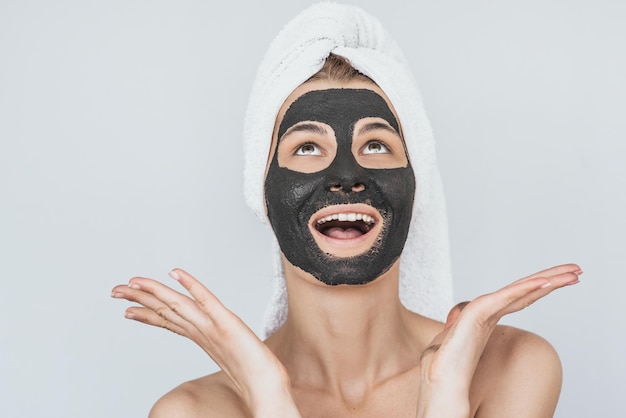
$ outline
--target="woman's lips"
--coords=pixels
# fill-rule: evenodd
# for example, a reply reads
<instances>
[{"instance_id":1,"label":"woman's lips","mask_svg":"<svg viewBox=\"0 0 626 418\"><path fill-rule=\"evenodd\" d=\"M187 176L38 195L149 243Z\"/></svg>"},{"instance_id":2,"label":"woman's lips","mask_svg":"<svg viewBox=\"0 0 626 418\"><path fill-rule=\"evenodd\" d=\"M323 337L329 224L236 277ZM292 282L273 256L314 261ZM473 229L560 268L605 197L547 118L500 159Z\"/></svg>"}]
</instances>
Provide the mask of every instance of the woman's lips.
<instances>
[{"instance_id":1,"label":"woman's lips","mask_svg":"<svg viewBox=\"0 0 626 418\"><path fill-rule=\"evenodd\" d=\"M376 240L382 228L382 217L376 209L366 204L345 204L325 207L314 214L309 223L309 228L317 244L323 252L340 257L347 257L356 256L369 250Z\"/></svg>"},{"instance_id":2,"label":"woman's lips","mask_svg":"<svg viewBox=\"0 0 626 418\"><path fill-rule=\"evenodd\" d=\"M358 212L340 212L320 218L315 223L315 228L324 235L334 238L343 239L354 238L362 235L368 233L375 223L374 218L367 214Z\"/></svg>"}]
</instances>

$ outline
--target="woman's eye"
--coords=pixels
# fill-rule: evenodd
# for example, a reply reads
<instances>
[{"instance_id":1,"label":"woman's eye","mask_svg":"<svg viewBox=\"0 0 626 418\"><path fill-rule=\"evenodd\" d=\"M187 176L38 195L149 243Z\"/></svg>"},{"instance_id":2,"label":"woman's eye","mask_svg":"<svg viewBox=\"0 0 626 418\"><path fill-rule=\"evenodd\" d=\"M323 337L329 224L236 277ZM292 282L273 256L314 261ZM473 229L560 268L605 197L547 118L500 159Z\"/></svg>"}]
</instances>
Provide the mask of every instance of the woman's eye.
<instances>
[{"instance_id":1,"label":"woman's eye","mask_svg":"<svg viewBox=\"0 0 626 418\"><path fill-rule=\"evenodd\" d=\"M379 141L372 141L368 143L367 143L364 148L363 150L363 154L373 154L390 153L390 151L386 145Z\"/></svg>"},{"instance_id":2,"label":"woman's eye","mask_svg":"<svg viewBox=\"0 0 626 418\"><path fill-rule=\"evenodd\" d=\"M321 155L321 151L318 147L318 146L312 143L307 143L302 145L298 148L297 149L295 154L298 155Z\"/></svg>"}]
</instances>

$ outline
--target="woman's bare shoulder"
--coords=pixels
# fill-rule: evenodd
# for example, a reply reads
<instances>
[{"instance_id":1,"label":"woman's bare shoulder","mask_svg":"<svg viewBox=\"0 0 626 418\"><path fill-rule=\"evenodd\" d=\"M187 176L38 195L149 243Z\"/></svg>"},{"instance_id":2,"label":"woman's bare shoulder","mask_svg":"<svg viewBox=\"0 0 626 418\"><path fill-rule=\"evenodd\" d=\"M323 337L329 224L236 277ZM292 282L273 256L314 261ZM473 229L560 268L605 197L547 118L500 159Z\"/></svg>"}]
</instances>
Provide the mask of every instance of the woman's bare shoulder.
<instances>
[{"instance_id":1,"label":"woman's bare shoulder","mask_svg":"<svg viewBox=\"0 0 626 418\"><path fill-rule=\"evenodd\" d=\"M503 372L519 372L518 368L528 369L529 368L548 368L547 372L561 372L561 367L559 358L555 350L550 343L543 338L533 333L520 329L508 326L498 325L491 336L484 351L484 356L488 361L487 366L496 367Z\"/></svg>"},{"instance_id":2,"label":"woman's bare shoulder","mask_svg":"<svg viewBox=\"0 0 626 418\"><path fill-rule=\"evenodd\" d=\"M497 326L486 346L475 374L472 386L473 397L479 401L479 417L506 416L527 417L552 416L560 393L562 374L561 364L555 349L544 339L535 334L519 329L507 326Z\"/></svg>"},{"instance_id":3,"label":"woman's bare shoulder","mask_svg":"<svg viewBox=\"0 0 626 418\"><path fill-rule=\"evenodd\" d=\"M230 379L223 372L220 372L184 383L169 392L157 401L150 412L149 418L187 418L238 417L248 417L246 409L239 396L232 386Z\"/></svg>"}]
</instances>

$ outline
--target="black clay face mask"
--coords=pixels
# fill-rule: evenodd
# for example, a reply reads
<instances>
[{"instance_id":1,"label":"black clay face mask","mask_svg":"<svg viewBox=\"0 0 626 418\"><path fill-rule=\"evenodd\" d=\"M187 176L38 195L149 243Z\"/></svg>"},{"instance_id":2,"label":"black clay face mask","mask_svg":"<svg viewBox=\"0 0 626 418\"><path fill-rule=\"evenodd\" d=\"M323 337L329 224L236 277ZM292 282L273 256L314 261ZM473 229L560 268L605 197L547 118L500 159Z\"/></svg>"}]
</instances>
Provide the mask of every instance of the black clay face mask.
<instances>
[{"instance_id":1,"label":"black clay face mask","mask_svg":"<svg viewBox=\"0 0 626 418\"><path fill-rule=\"evenodd\" d=\"M270 163L265 182L265 196L269 219L283 253L289 262L329 285L350 284L364 284L372 281L388 270L399 257L405 244L411 218L415 187L414 173L409 161L405 167L393 168L365 168L358 163L352 151L352 143L355 124L361 119L373 117L383 119L399 133L398 123L384 99L374 91L366 89L328 89L307 92L294 101L286 112L278 131L278 146L282 137L289 128L301 122L310 121L320 122L333 128L337 144L336 154L328 167L312 173L305 173L279 166L278 147ZM382 227L373 245L364 252L353 256L341 257L321 251L309 228L312 216L322 209L332 205L364 203L376 209L382 218ZM368 219L356 219L352 217L344 221L346 230L368 233ZM342 228L342 218L328 222L336 228Z\"/></svg>"}]
</instances>

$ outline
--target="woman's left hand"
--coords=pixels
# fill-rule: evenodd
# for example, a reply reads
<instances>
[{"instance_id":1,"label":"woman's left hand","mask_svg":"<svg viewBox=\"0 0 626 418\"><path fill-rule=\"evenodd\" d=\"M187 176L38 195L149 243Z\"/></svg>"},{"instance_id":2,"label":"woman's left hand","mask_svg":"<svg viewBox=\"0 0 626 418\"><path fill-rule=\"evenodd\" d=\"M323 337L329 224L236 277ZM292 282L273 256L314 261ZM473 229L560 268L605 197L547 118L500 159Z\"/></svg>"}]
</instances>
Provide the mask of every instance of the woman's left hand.
<instances>
[{"instance_id":1,"label":"woman's left hand","mask_svg":"<svg viewBox=\"0 0 626 418\"><path fill-rule=\"evenodd\" d=\"M436 417L460 417L467 418L469 414L469 393L474 373L484 349L499 320L506 315L523 309L557 289L569 285L578 283L578 277L582 272L578 265L568 264L550 268L521 279L497 291L457 305L449 313L444 330L432 341L430 346L423 352L420 365L421 369L420 401L418 407L417 418Z\"/></svg>"}]
</instances>

